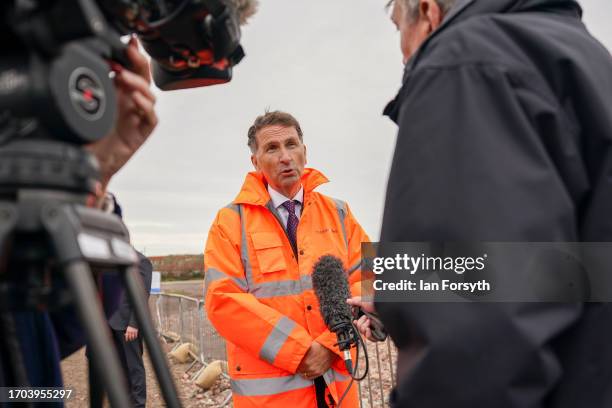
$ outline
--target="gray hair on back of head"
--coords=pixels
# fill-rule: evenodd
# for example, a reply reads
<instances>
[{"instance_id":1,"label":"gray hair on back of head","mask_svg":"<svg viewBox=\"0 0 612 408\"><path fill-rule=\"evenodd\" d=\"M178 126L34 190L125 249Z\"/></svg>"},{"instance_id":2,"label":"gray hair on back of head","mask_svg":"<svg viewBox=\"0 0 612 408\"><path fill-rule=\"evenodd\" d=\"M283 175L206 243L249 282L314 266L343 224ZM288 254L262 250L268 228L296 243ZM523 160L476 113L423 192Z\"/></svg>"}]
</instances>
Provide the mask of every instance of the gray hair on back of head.
<instances>
[{"instance_id":1,"label":"gray hair on back of head","mask_svg":"<svg viewBox=\"0 0 612 408\"><path fill-rule=\"evenodd\" d=\"M415 18L418 13L418 7L421 0L390 0L387 4L387 8L394 3L399 2L403 8L404 12L411 18ZM457 0L435 0L441 10L443 16L447 14L447 13L455 3Z\"/></svg>"},{"instance_id":2,"label":"gray hair on back of head","mask_svg":"<svg viewBox=\"0 0 612 408\"><path fill-rule=\"evenodd\" d=\"M258 5L258 0L229 0L229 2L234 8L238 14L239 20L240 25L244 25L250 17L256 13Z\"/></svg>"}]
</instances>

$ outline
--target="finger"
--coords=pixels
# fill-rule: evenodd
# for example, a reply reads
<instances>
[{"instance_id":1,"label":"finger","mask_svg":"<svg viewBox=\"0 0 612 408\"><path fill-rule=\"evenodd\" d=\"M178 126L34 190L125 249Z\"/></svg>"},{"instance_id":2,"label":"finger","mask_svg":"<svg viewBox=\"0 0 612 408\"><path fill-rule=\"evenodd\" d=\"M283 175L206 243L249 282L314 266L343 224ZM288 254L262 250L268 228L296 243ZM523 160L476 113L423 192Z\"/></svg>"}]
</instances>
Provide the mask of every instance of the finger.
<instances>
[{"instance_id":1,"label":"finger","mask_svg":"<svg viewBox=\"0 0 612 408\"><path fill-rule=\"evenodd\" d=\"M357 320L355 325L360 334L363 334L363 329L362 322Z\"/></svg>"},{"instance_id":2,"label":"finger","mask_svg":"<svg viewBox=\"0 0 612 408\"><path fill-rule=\"evenodd\" d=\"M365 316L361 316L358 320L358 326L361 328L367 326L368 322L369 322L369 318L368 317L364 315Z\"/></svg>"},{"instance_id":3,"label":"finger","mask_svg":"<svg viewBox=\"0 0 612 408\"><path fill-rule=\"evenodd\" d=\"M347 303L354 306L360 306L361 304L361 297L357 296L359 297L355 297L347 299Z\"/></svg>"},{"instance_id":4,"label":"finger","mask_svg":"<svg viewBox=\"0 0 612 408\"><path fill-rule=\"evenodd\" d=\"M366 331L368 330L370 325L370 321L368 317L367 319L367 316L362 316L359 320L358 324L358 328L360 332L362 335L366 335Z\"/></svg>"},{"instance_id":5,"label":"finger","mask_svg":"<svg viewBox=\"0 0 612 408\"><path fill-rule=\"evenodd\" d=\"M149 83L151 78L150 71L150 66L148 61L145 55L141 53L138 46L138 42L136 37L132 37L129 42L126 52L128 58L132 64L131 71L132 71L143 78Z\"/></svg>"},{"instance_id":6,"label":"finger","mask_svg":"<svg viewBox=\"0 0 612 408\"><path fill-rule=\"evenodd\" d=\"M132 91L139 91L149 99L154 102L156 101L156 96L152 93L150 85L144 78L132 72L128 71L123 71L117 75L115 79L117 86L121 88L129 93Z\"/></svg>"},{"instance_id":7,"label":"finger","mask_svg":"<svg viewBox=\"0 0 612 408\"><path fill-rule=\"evenodd\" d=\"M118 115L123 115L130 112L134 109L135 105L130 96L131 90L120 88L122 87L117 87L117 93L116 98L118 106Z\"/></svg>"},{"instance_id":8,"label":"finger","mask_svg":"<svg viewBox=\"0 0 612 408\"><path fill-rule=\"evenodd\" d=\"M141 120L139 124L141 133L146 139L153 130L157 125L158 119L152 104L145 98L141 95L138 94L134 95L134 100L135 101L138 115Z\"/></svg>"},{"instance_id":9,"label":"finger","mask_svg":"<svg viewBox=\"0 0 612 408\"><path fill-rule=\"evenodd\" d=\"M137 109L139 109L142 117L145 121L148 129L152 130L158 123L158 119L154 108L154 104L140 93L137 92L133 94L133 99L136 105Z\"/></svg>"}]
</instances>

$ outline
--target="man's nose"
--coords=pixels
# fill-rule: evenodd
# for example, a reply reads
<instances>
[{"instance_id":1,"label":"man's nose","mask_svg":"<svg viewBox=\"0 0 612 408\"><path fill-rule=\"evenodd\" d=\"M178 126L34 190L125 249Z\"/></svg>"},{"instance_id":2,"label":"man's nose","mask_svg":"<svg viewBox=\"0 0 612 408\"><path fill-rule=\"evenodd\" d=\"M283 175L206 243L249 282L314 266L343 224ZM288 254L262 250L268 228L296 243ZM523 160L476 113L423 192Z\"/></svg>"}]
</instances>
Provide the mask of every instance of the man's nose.
<instances>
[{"instance_id":1,"label":"man's nose","mask_svg":"<svg viewBox=\"0 0 612 408\"><path fill-rule=\"evenodd\" d=\"M283 163L288 163L291 161L291 157L288 150L283 148L282 147L280 153L281 153L280 157L280 161Z\"/></svg>"}]
</instances>

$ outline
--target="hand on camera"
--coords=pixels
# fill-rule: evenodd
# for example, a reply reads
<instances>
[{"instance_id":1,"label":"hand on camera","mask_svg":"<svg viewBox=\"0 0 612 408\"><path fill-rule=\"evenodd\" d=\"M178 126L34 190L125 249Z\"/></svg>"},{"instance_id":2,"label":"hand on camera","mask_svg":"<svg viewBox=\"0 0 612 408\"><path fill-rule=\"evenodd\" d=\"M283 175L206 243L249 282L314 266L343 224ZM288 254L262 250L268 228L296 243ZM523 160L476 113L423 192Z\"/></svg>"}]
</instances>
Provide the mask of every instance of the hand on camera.
<instances>
[{"instance_id":1,"label":"hand on camera","mask_svg":"<svg viewBox=\"0 0 612 408\"><path fill-rule=\"evenodd\" d=\"M371 328L371 320L366 315L362 315L358 320L354 320L353 322L361 334L371 341L377 341L372 334ZM347 303L352 306L359 307L366 312L373 313L375 310L373 302L362 301L360 295L349 299L347 299Z\"/></svg>"},{"instance_id":2,"label":"hand on camera","mask_svg":"<svg viewBox=\"0 0 612 408\"><path fill-rule=\"evenodd\" d=\"M324 374L331 366L336 356L333 352L314 340L309 349L299 365L297 371L304 379L312 380Z\"/></svg>"},{"instance_id":3,"label":"hand on camera","mask_svg":"<svg viewBox=\"0 0 612 408\"><path fill-rule=\"evenodd\" d=\"M131 71L127 69L121 69L116 73L115 84L117 92L118 114L114 129L109 135L87 147L90 152L95 155L100 164L102 180L102 190L106 190L107 185L113 175L126 164L133 155L144 143L157 125L158 119L154 110L155 98L150 89L150 68L147 59L138 49L137 40L133 37L129 42L126 52L128 58L132 64Z\"/></svg>"}]
</instances>

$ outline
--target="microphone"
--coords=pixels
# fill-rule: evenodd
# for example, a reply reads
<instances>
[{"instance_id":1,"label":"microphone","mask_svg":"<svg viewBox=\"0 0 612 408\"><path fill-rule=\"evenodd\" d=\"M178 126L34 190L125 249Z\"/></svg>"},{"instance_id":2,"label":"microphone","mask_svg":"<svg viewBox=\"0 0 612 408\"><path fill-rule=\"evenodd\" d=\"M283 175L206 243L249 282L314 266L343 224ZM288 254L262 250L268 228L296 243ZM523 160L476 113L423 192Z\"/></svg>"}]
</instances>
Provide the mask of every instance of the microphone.
<instances>
[{"instance_id":1,"label":"microphone","mask_svg":"<svg viewBox=\"0 0 612 408\"><path fill-rule=\"evenodd\" d=\"M352 315L350 307L345 301L351 297L349 289L347 277L341 260L334 256L330 255L324 255L313 265L312 279L312 283L315 294L319 302L321 314L326 325L337 336L339 349L343 351L345 364L349 373L353 375L353 368L350 351L351 345L356 344L356 334L353 329L352 322Z\"/></svg>"}]
</instances>

